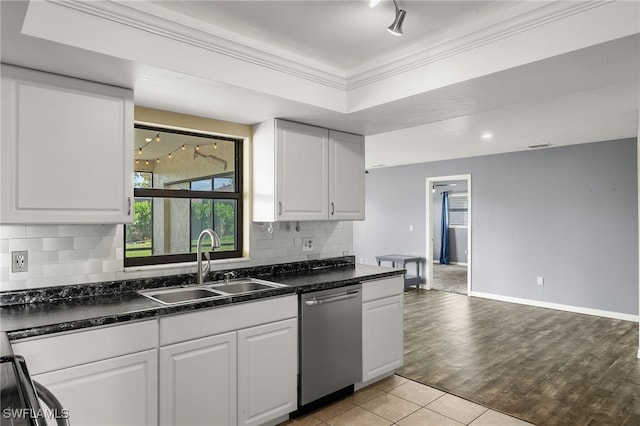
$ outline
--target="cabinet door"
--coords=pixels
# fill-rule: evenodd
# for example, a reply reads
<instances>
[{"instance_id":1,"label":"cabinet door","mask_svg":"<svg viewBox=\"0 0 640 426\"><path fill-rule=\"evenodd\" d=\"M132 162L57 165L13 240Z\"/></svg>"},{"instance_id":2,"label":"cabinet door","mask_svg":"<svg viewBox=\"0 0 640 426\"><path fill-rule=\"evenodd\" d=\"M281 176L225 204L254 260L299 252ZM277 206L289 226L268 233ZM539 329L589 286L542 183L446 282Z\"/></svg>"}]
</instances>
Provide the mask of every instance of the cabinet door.
<instances>
[{"instance_id":1,"label":"cabinet door","mask_svg":"<svg viewBox=\"0 0 640 426\"><path fill-rule=\"evenodd\" d=\"M295 410L297 405L297 319L291 319L238 331L238 425L258 425L287 414Z\"/></svg>"},{"instance_id":2,"label":"cabinet door","mask_svg":"<svg viewBox=\"0 0 640 426\"><path fill-rule=\"evenodd\" d=\"M36 375L32 379L48 388L60 401L64 409L68 410L70 425L87 425L124 426L157 425L158 400L157 395L158 358L157 349L127 355Z\"/></svg>"},{"instance_id":3,"label":"cabinet door","mask_svg":"<svg viewBox=\"0 0 640 426\"><path fill-rule=\"evenodd\" d=\"M2 142L1 151L2 177L2 206L0 212L0 223L126 223L132 221L133 173L133 96L130 90L8 66L2 66Z\"/></svg>"},{"instance_id":4,"label":"cabinet door","mask_svg":"<svg viewBox=\"0 0 640 426\"><path fill-rule=\"evenodd\" d=\"M236 425L236 332L229 333L199 339L160 348L161 369L160 378L160 400L161 408L160 425Z\"/></svg>"},{"instance_id":5,"label":"cabinet door","mask_svg":"<svg viewBox=\"0 0 640 426\"><path fill-rule=\"evenodd\" d=\"M365 216L365 170L364 137L357 135L335 131L329 131L329 141L329 220L363 220Z\"/></svg>"},{"instance_id":6,"label":"cabinet door","mask_svg":"<svg viewBox=\"0 0 640 426\"><path fill-rule=\"evenodd\" d=\"M328 216L328 130L312 126L278 120L276 120L276 217L278 221L319 220L327 220Z\"/></svg>"},{"instance_id":7,"label":"cabinet door","mask_svg":"<svg viewBox=\"0 0 640 426\"><path fill-rule=\"evenodd\" d=\"M403 305L402 296L394 296L362 304L363 306L363 383L401 367L403 363Z\"/></svg>"}]
</instances>

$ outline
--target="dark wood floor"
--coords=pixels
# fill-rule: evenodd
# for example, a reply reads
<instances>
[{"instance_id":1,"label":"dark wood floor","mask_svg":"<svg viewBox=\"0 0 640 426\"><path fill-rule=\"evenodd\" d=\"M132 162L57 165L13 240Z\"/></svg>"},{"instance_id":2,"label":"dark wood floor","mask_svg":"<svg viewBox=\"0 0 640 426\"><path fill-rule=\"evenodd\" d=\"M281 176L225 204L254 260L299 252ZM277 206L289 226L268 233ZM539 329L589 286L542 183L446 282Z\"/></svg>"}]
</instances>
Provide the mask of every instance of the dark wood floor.
<instances>
[{"instance_id":1,"label":"dark wood floor","mask_svg":"<svg viewBox=\"0 0 640 426\"><path fill-rule=\"evenodd\" d=\"M405 365L397 374L442 390L538 425L640 425L640 361L638 357L638 324L630 322L470 297L441 291L411 290L405 292Z\"/></svg>"}]
</instances>

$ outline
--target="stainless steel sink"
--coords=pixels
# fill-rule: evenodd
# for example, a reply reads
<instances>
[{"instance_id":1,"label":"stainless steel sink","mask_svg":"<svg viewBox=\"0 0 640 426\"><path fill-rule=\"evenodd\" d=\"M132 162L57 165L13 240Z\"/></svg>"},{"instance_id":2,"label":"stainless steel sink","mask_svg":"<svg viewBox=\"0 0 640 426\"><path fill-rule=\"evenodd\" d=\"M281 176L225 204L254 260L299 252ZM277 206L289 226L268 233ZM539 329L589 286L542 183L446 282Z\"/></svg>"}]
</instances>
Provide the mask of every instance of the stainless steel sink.
<instances>
[{"instance_id":1,"label":"stainless steel sink","mask_svg":"<svg viewBox=\"0 0 640 426\"><path fill-rule=\"evenodd\" d=\"M209 285L206 287L218 292L232 295L264 290L271 288L285 287L285 285L259 279L251 278L241 278L237 279L234 279L227 282L217 283Z\"/></svg>"},{"instance_id":2,"label":"stainless steel sink","mask_svg":"<svg viewBox=\"0 0 640 426\"><path fill-rule=\"evenodd\" d=\"M209 299L225 297L264 290L272 288L285 287L285 285L263 280L251 278L241 278L223 282L207 283L203 286L185 287L162 289L156 289L139 291L138 293L144 296L161 303L169 305L177 304Z\"/></svg>"},{"instance_id":3,"label":"stainless steel sink","mask_svg":"<svg viewBox=\"0 0 640 426\"><path fill-rule=\"evenodd\" d=\"M162 303L165 304L173 304L182 303L224 296L220 293L214 291L210 289L201 287L194 287L192 288L174 288L162 290L151 290L138 292L142 295Z\"/></svg>"}]
</instances>

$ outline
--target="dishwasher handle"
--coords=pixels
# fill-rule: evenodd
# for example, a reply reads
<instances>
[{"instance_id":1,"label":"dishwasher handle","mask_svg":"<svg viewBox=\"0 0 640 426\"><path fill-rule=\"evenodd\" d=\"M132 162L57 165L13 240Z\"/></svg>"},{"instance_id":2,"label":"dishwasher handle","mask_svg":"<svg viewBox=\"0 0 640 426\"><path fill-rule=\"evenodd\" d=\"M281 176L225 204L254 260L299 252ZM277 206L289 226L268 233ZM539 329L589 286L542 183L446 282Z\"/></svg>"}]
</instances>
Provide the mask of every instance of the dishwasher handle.
<instances>
[{"instance_id":1,"label":"dishwasher handle","mask_svg":"<svg viewBox=\"0 0 640 426\"><path fill-rule=\"evenodd\" d=\"M321 304L337 302L340 301L354 298L358 296L361 290L353 290L337 295L332 295L324 297L310 299L305 301L305 305L310 306L321 305Z\"/></svg>"}]
</instances>

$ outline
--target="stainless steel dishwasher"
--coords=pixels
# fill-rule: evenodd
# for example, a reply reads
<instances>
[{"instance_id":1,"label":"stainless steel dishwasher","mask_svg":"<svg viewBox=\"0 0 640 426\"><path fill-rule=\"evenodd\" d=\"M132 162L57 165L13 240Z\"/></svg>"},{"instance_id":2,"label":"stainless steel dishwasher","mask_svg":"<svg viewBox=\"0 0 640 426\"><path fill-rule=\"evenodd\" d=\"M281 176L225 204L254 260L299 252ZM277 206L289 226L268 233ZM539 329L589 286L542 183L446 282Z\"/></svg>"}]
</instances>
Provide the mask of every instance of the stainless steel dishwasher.
<instances>
[{"instance_id":1,"label":"stainless steel dishwasher","mask_svg":"<svg viewBox=\"0 0 640 426\"><path fill-rule=\"evenodd\" d=\"M361 284L338 288L313 292L300 295L300 369L299 406L305 406L335 392L343 390L362 380L362 303Z\"/></svg>"}]
</instances>

